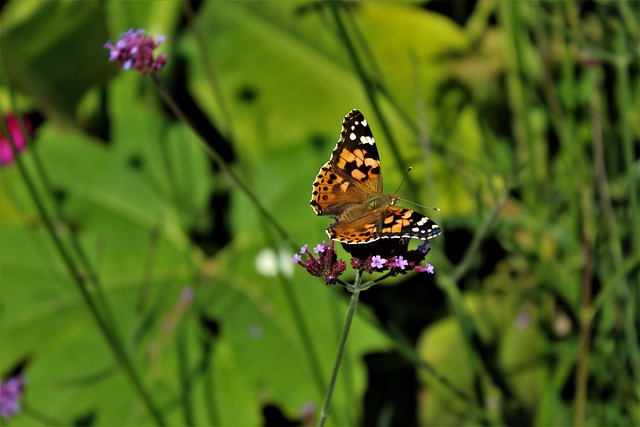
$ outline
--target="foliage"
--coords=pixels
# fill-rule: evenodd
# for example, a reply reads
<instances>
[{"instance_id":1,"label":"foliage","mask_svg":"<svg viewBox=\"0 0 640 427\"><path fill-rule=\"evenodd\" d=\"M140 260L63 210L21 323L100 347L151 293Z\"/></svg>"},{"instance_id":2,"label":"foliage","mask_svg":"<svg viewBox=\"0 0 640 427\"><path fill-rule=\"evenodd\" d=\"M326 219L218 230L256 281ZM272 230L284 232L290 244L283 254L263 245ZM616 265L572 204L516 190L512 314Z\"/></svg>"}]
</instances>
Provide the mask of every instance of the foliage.
<instances>
[{"instance_id":1,"label":"foliage","mask_svg":"<svg viewBox=\"0 0 640 427\"><path fill-rule=\"evenodd\" d=\"M321 242L328 222L308 207L313 178L335 144L343 115L355 107L365 113L378 143L388 192L395 190L409 164L413 168L399 194L406 199L438 206L443 235L432 241L430 259L437 273L401 276L363 292L334 397L329 424L514 425L639 425L640 345L640 219L639 198L640 82L637 44L640 18L635 2L518 2L483 0L468 2L201 2L195 11L189 2L10 2L2 8L0 94L2 113L30 113L36 134L16 163L0 170L1 260L0 375L3 380L18 372L24 380L21 413L1 422L11 425L251 425L309 421L309 403L321 404L349 298L341 288L304 274L288 260L305 243ZM151 77L116 69L103 45L132 27L167 37L159 49L169 57L163 70ZM453 3L465 6L461 14L444 10ZM382 356L396 362L386 366L375 365Z\"/></svg>"}]
</instances>

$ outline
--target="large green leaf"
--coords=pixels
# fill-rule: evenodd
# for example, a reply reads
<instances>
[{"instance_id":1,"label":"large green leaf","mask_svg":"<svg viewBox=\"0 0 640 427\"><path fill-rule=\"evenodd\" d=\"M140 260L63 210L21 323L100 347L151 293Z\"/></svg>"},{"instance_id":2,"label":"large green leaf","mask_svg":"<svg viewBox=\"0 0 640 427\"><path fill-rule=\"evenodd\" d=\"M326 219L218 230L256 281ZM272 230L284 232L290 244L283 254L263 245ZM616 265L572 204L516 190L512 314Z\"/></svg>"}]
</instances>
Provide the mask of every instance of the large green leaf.
<instances>
[{"instance_id":1,"label":"large green leaf","mask_svg":"<svg viewBox=\"0 0 640 427\"><path fill-rule=\"evenodd\" d=\"M105 51L100 48L108 38L101 2L56 1L58 2L44 2L11 2L3 12L0 33L2 44L0 55L4 69L13 85L33 98L36 104L50 116L66 122L73 121L78 103L89 88L99 82L105 81L115 70L111 67L105 66Z\"/></svg>"}]
</instances>

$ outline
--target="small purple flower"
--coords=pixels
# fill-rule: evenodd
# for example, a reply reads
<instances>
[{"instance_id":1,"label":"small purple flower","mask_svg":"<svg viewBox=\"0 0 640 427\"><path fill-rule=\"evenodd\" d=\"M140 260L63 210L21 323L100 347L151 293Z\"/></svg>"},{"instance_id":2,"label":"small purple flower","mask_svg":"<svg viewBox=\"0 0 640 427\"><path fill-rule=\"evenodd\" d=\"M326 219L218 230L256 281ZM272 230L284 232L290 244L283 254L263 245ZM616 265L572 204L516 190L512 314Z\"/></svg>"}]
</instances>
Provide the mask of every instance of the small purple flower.
<instances>
[{"instance_id":1,"label":"small purple flower","mask_svg":"<svg viewBox=\"0 0 640 427\"><path fill-rule=\"evenodd\" d=\"M114 46L109 40L104 44L104 48L109 49L109 62L118 61L121 68L127 70L131 69L140 71L142 75L156 72L162 69L167 61L167 55L161 54L154 58L154 51L159 45L165 41L165 36L157 36L155 40L150 36L145 36L145 30L141 29L136 30L131 29L122 34L122 38L117 41Z\"/></svg>"},{"instance_id":2,"label":"small purple flower","mask_svg":"<svg viewBox=\"0 0 640 427\"><path fill-rule=\"evenodd\" d=\"M376 255L371 258L371 267L379 269L382 269L387 261L387 260L378 255Z\"/></svg>"},{"instance_id":3,"label":"small purple flower","mask_svg":"<svg viewBox=\"0 0 640 427\"><path fill-rule=\"evenodd\" d=\"M192 288L188 287L181 289L180 298L181 302L186 303L191 303L193 300L195 296L195 292Z\"/></svg>"},{"instance_id":4,"label":"small purple flower","mask_svg":"<svg viewBox=\"0 0 640 427\"><path fill-rule=\"evenodd\" d=\"M308 426L316 425L315 420L316 404L312 401L306 401L303 405L302 409L300 411L300 416L303 422L303 425Z\"/></svg>"},{"instance_id":5,"label":"small purple flower","mask_svg":"<svg viewBox=\"0 0 640 427\"><path fill-rule=\"evenodd\" d=\"M296 263L300 263L302 259L301 255L299 254L294 254L292 258L291 257L291 262Z\"/></svg>"},{"instance_id":6,"label":"small purple flower","mask_svg":"<svg viewBox=\"0 0 640 427\"><path fill-rule=\"evenodd\" d=\"M4 382L0 382L0 418L9 418L21 411L20 400L24 386L23 378L17 377L13 377Z\"/></svg>"},{"instance_id":7,"label":"small purple flower","mask_svg":"<svg viewBox=\"0 0 640 427\"><path fill-rule=\"evenodd\" d=\"M427 272L433 274L435 268L430 264L422 265L431 248L427 246L428 240L421 244L414 250L409 250L409 245L410 239L383 239L367 245L342 245L352 255L351 262L351 266L355 269L366 273L383 272L388 271L389 275L394 276L405 274L412 271L419 272ZM379 255L372 256L371 253L375 253Z\"/></svg>"},{"instance_id":8,"label":"small purple flower","mask_svg":"<svg viewBox=\"0 0 640 427\"><path fill-rule=\"evenodd\" d=\"M300 254L305 254L307 252L308 244L304 244L301 249L300 252Z\"/></svg>"},{"instance_id":9,"label":"small purple flower","mask_svg":"<svg viewBox=\"0 0 640 427\"><path fill-rule=\"evenodd\" d=\"M403 256L398 256L395 261L395 266L400 268L401 270L405 270L405 267L409 264L408 261L403 258Z\"/></svg>"},{"instance_id":10,"label":"small purple flower","mask_svg":"<svg viewBox=\"0 0 640 427\"><path fill-rule=\"evenodd\" d=\"M326 246L326 242L324 240L322 244L320 244L316 245L313 250L316 254L320 254L320 253L324 252Z\"/></svg>"},{"instance_id":11,"label":"small purple flower","mask_svg":"<svg viewBox=\"0 0 640 427\"><path fill-rule=\"evenodd\" d=\"M529 325L531 320L529 314L523 311L518 314L516 318L516 323L517 329L522 330L526 329Z\"/></svg>"},{"instance_id":12,"label":"small purple flower","mask_svg":"<svg viewBox=\"0 0 640 427\"><path fill-rule=\"evenodd\" d=\"M413 267L413 271L420 272L425 272L430 274L434 274L435 272L434 267L432 264L428 263L426 263L425 267L420 266Z\"/></svg>"}]
</instances>

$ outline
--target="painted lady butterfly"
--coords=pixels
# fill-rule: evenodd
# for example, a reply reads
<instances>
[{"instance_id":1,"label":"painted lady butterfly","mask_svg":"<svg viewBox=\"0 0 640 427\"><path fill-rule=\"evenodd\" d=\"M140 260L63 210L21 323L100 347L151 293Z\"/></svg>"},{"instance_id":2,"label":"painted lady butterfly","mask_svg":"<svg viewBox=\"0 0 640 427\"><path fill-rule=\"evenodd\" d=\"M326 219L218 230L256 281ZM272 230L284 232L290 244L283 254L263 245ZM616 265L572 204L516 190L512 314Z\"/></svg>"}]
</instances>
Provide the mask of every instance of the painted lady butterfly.
<instances>
[{"instance_id":1,"label":"painted lady butterfly","mask_svg":"<svg viewBox=\"0 0 640 427\"><path fill-rule=\"evenodd\" d=\"M348 244L357 243L369 243L382 238L415 238L425 240L438 236L441 232L440 227L427 217L415 211L395 206L399 197L382 193L383 185L378 152L373 136L365 118L359 111L354 109L345 116L339 141L333 151L330 159L320 170L313 184L312 198L310 203L317 215L329 215L337 220L326 231L330 238Z\"/></svg>"}]
</instances>

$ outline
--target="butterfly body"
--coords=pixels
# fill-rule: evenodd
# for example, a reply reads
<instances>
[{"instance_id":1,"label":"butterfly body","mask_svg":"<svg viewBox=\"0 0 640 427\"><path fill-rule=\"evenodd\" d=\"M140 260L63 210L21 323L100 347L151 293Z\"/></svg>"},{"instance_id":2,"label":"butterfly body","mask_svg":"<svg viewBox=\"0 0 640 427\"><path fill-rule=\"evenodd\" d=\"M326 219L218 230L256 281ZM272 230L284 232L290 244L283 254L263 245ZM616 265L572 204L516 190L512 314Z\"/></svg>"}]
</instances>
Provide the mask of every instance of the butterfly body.
<instances>
[{"instance_id":1,"label":"butterfly body","mask_svg":"<svg viewBox=\"0 0 640 427\"><path fill-rule=\"evenodd\" d=\"M330 159L320 170L313 184L312 198L310 203L316 214L330 216L337 221L327 229L327 233L332 239L345 243L369 243L382 238L398 238L405 237L425 240L439 235L441 231L439 226L425 216L411 210L395 206L398 200L396 196L383 193L383 184L379 157L376 144L365 118L358 110L352 110L344 119L339 141L333 151Z\"/></svg>"}]
</instances>

